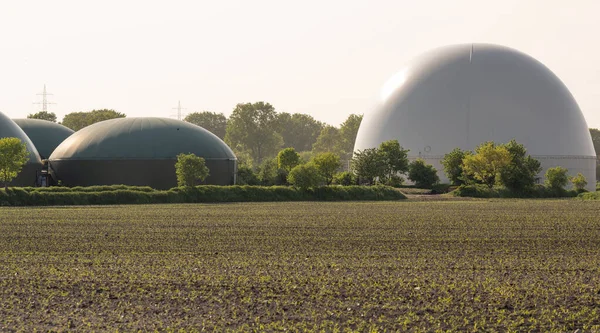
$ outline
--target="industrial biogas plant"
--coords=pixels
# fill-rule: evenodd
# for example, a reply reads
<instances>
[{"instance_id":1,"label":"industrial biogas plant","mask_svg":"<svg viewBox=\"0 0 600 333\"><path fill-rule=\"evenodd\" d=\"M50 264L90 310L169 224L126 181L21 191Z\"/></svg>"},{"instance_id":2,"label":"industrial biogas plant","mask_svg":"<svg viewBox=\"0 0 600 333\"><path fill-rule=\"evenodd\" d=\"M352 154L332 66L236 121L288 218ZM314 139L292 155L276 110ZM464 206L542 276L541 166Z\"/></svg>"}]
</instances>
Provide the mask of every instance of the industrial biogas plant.
<instances>
[{"instance_id":1,"label":"industrial biogas plant","mask_svg":"<svg viewBox=\"0 0 600 333\"><path fill-rule=\"evenodd\" d=\"M575 99L560 79L541 63L529 56L513 49L497 45L483 44L462 44L435 49L419 57L391 78L382 88L379 105L372 111L365 113L354 147L355 151L376 147L384 141L396 139L408 151L409 159L421 158L438 170L444 170L440 162L445 155L454 149L473 150L480 144L489 141L504 143L514 139L525 146L529 154L540 161L543 168L540 179L548 168L559 166L567 168L571 176L581 172L588 181L588 190L594 191L596 183L596 155L586 121ZM442 172L438 172L443 183L449 181Z\"/></svg>"},{"instance_id":2,"label":"industrial biogas plant","mask_svg":"<svg viewBox=\"0 0 600 333\"><path fill-rule=\"evenodd\" d=\"M409 160L422 159L436 169L442 183L449 183L440 161L455 148L472 151L483 142L506 143L513 139L524 146L532 157L540 161L542 169L537 178L540 183L547 169L559 166L567 169L570 175L582 174L587 180L587 189L594 192L596 184L596 155L586 121L576 101L567 88L553 72L532 57L510 48L491 44L463 44L442 47L423 54L395 75L384 85L376 108L365 114L357 134L354 152L377 147L383 142L396 139L407 152ZM60 184L67 186L83 186L120 184L167 189L177 186L175 164L178 154L191 153L203 158L210 172L203 184L224 185L236 184L237 159L233 151L220 138L203 128L187 122L166 118L119 118L98 122L74 132L65 126L48 121L32 119L10 119L0 112L0 137L17 137L28 146L29 160L11 186L42 186Z\"/></svg>"},{"instance_id":3,"label":"industrial biogas plant","mask_svg":"<svg viewBox=\"0 0 600 333\"><path fill-rule=\"evenodd\" d=\"M12 182L12 186L40 186L60 183L66 186L83 186L120 184L139 186L150 186L157 189L168 189L177 186L175 163L179 153L192 153L205 159L210 175L203 183L217 185L234 185L237 168L237 159L231 149L219 138L203 128L183 121L166 118L122 118L107 120L93 124L75 132L61 125L42 120L24 119L12 120L0 113L0 137L16 137L26 144L31 157L16 180ZM42 159L48 160L46 165L42 164Z\"/></svg>"}]
</instances>

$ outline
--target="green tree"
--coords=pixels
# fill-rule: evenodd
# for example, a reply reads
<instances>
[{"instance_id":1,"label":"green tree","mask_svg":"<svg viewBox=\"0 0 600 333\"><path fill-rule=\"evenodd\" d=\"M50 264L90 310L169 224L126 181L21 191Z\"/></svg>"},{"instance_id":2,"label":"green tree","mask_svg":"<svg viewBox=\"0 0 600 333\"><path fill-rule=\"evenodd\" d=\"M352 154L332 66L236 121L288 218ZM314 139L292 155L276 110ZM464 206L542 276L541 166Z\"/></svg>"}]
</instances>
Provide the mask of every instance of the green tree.
<instances>
[{"instance_id":1,"label":"green tree","mask_svg":"<svg viewBox=\"0 0 600 333\"><path fill-rule=\"evenodd\" d=\"M311 115L301 114L278 113L276 121L277 132L282 136L285 147L292 147L298 152L311 150L313 145L316 141L324 125L323 123L316 120Z\"/></svg>"},{"instance_id":2,"label":"green tree","mask_svg":"<svg viewBox=\"0 0 600 333\"><path fill-rule=\"evenodd\" d=\"M529 155L523 145L516 142L513 138L509 143L503 145L509 153L511 157L511 163L500 171L500 181L502 185L514 192L522 192L533 187L535 184L537 174L542 171L541 163Z\"/></svg>"},{"instance_id":3,"label":"green tree","mask_svg":"<svg viewBox=\"0 0 600 333\"><path fill-rule=\"evenodd\" d=\"M593 128L591 128L589 129L592 140L596 154L597 155L599 155L600 153L600 130Z\"/></svg>"},{"instance_id":4,"label":"green tree","mask_svg":"<svg viewBox=\"0 0 600 333\"><path fill-rule=\"evenodd\" d=\"M302 164L295 167L289 172L288 179L289 183L296 187L304 190L312 188L318 187L322 181L322 178L317 167L312 163L308 163L306 164Z\"/></svg>"},{"instance_id":5,"label":"green tree","mask_svg":"<svg viewBox=\"0 0 600 333\"><path fill-rule=\"evenodd\" d=\"M568 169L559 166L547 169L545 176L545 186L553 190L559 191L564 189L568 183L569 178L568 177Z\"/></svg>"},{"instance_id":6,"label":"green tree","mask_svg":"<svg viewBox=\"0 0 600 333\"><path fill-rule=\"evenodd\" d=\"M385 165L385 177L386 183L392 180L396 176L400 173L406 173L409 169L409 163L407 155L409 150L404 150L397 140L390 140L384 142L380 144L378 151L382 156L383 162Z\"/></svg>"},{"instance_id":7,"label":"green tree","mask_svg":"<svg viewBox=\"0 0 600 333\"><path fill-rule=\"evenodd\" d=\"M258 177L251 168L245 165L238 165L237 178L236 184L239 185L259 185L260 181Z\"/></svg>"},{"instance_id":8,"label":"green tree","mask_svg":"<svg viewBox=\"0 0 600 333\"><path fill-rule=\"evenodd\" d=\"M356 180L354 174L350 172L345 171L343 172L337 173L334 177L333 183L338 185L347 186L353 185L356 184Z\"/></svg>"},{"instance_id":9,"label":"green tree","mask_svg":"<svg viewBox=\"0 0 600 333\"><path fill-rule=\"evenodd\" d=\"M179 187L180 186L192 186L196 185L198 181L203 182L209 174L209 170L205 163L204 158L196 156L197 155L190 153L192 154L181 154L177 155L177 161L175 164L176 174Z\"/></svg>"},{"instance_id":10,"label":"green tree","mask_svg":"<svg viewBox=\"0 0 600 333\"><path fill-rule=\"evenodd\" d=\"M409 164L408 176L410 180L414 182L417 187L422 188L431 188L435 184L439 183L439 178L437 174L437 170L431 165L425 163L424 159L418 159Z\"/></svg>"},{"instance_id":11,"label":"green tree","mask_svg":"<svg viewBox=\"0 0 600 333\"><path fill-rule=\"evenodd\" d=\"M464 151L459 148L455 148L454 150L444 156L444 157L441 161L445 173L448 178L452 184L457 185L463 185L466 181L463 168L463 161L466 156L472 153L469 151Z\"/></svg>"},{"instance_id":12,"label":"green tree","mask_svg":"<svg viewBox=\"0 0 600 333\"><path fill-rule=\"evenodd\" d=\"M369 148L361 151L360 150L354 153L354 157L352 160L352 169L356 176L361 180L366 180L369 185L373 185L377 179L381 179L385 177L387 167L382 155L377 148Z\"/></svg>"},{"instance_id":13,"label":"green tree","mask_svg":"<svg viewBox=\"0 0 600 333\"><path fill-rule=\"evenodd\" d=\"M579 173L575 176L570 178L570 180L573 185L578 191L582 191L587 185L588 184L586 179L584 175L580 173Z\"/></svg>"},{"instance_id":14,"label":"green tree","mask_svg":"<svg viewBox=\"0 0 600 333\"><path fill-rule=\"evenodd\" d=\"M127 115L110 109L102 109L100 110L93 110L89 112L75 112L67 114L63 119L62 124L63 125L70 128L75 131L95 123L106 120L118 118L123 118Z\"/></svg>"},{"instance_id":15,"label":"green tree","mask_svg":"<svg viewBox=\"0 0 600 333\"><path fill-rule=\"evenodd\" d=\"M262 186L282 185L282 182L278 180L279 173L278 164L276 158L271 158L269 159L265 159L259 166L257 172L257 176Z\"/></svg>"},{"instance_id":16,"label":"green tree","mask_svg":"<svg viewBox=\"0 0 600 333\"><path fill-rule=\"evenodd\" d=\"M20 172L29 159L29 154L25 143L22 143L20 139L12 137L0 139L0 181L2 181L6 190L8 185L13 179L17 177Z\"/></svg>"},{"instance_id":17,"label":"green tree","mask_svg":"<svg viewBox=\"0 0 600 333\"><path fill-rule=\"evenodd\" d=\"M194 124L203 128L211 132L221 139L224 139L226 134L227 119L223 113L218 113L206 111L201 112L195 112L187 115L184 119L184 121Z\"/></svg>"},{"instance_id":18,"label":"green tree","mask_svg":"<svg viewBox=\"0 0 600 333\"><path fill-rule=\"evenodd\" d=\"M590 133L594 147L597 158L596 175L596 179L600 179L600 156L597 155L600 155L600 130L592 128L590 128Z\"/></svg>"},{"instance_id":19,"label":"green tree","mask_svg":"<svg viewBox=\"0 0 600 333\"><path fill-rule=\"evenodd\" d=\"M340 157L336 154L329 152L317 154L312 160L312 161L319 171L328 186L332 183L334 175L341 166Z\"/></svg>"},{"instance_id":20,"label":"green tree","mask_svg":"<svg viewBox=\"0 0 600 333\"><path fill-rule=\"evenodd\" d=\"M294 148L285 148L278 153L277 158L277 162L278 168L286 170L288 172L293 168L299 164L300 160L300 155L296 152Z\"/></svg>"},{"instance_id":21,"label":"green tree","mask_svg":"<svg viewBox=\"0 0 600 333\"><path fill-rule=\"evenodd\" d=\"M231 147L237 147L241 150L249 152L254 162L260 165L264 159L270 158L275 156L283 143L283 139L276 131L276 113L274 108L271 104L263 102L238 104L230 117L228 122L224 141Z\"/></svg>"},{"instance_id":22,"label":"green tree","mask_svg":"<svg viewBox=\"0 0 600 333\"><path fill-rule=\"evenodd\" d=\"M339 131L339 139L336 146L336 150L340 155L343 160L348 160L353 157L353 153L355 142L360 125L364 115L351 114L341 125Z\"/></svg>"},{"instance_id":23,"label":"green tree","mask_svg":"<svg viewBox=\"0 0 600 333\"><path fill-rule=\"evenodd\" d=\"M340 138L339 131L336 127L328 125L321 130L314 144L312 149L313 153L331 152L339 155L338 147Z\"/></svg>"},{"instance_id":24,"label":"green tree","mask_svg":"<svg viewBox=\"0 0 600 333\"><path fill-rule=\"evenodd\" d=\"M466 155L463 161L463 166L464 170L467 175L472 175L475 179L480 181L485 184L490 188L500 180L500 172L511 163L511 156L507 148L502 145L497 145L493 142L485 142L478 146L475 151L475 154L470 155Z\"/></svg>"},{"instance_id":25,"label":"green tree","mask_svg":"<svg viewBox=\"0 0 600 333\"><path fill-rule=\"evenodd\" d=\"M46 120L47 121L55 122L57 121L57 117L55 113L53 112L41 111L36 113L27 115L27 118L34 119Z\"/></svg>"}]
</instances>

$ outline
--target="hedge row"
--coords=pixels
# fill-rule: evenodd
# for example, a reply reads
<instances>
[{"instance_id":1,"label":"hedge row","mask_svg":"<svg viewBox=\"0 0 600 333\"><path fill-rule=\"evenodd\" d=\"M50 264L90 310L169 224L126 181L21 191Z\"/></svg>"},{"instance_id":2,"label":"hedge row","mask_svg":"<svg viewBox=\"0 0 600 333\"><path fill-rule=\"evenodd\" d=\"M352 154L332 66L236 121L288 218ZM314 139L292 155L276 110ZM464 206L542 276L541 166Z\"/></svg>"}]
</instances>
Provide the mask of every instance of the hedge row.
<instances>
[{"instance_id":1,"label":"hedge row","mask_svg":"<svg viewBox=\"0 0 600 333\"><path fill-rule=\"evenodd\" d=\"M581 193L578 197L584 200L600 200L600 191L598 191L594 192Z\"/></svg>"},{"instance_id":2,"label":"hedge row","mask_svg":"<svg viewBox=\"0 0 600 333\"><path fill-rule=\"evenodd\" d=\"M504 187L497 187L489 188L488 186L480 184L474 185L461 185L452 193L456 196L461 197L490 198L549 198L572 197L576 197L580 194L575 190L563 190L565 189L557 190L548 188L542 185L537 185L527 191L519 192L514 192Z\"/></svg>"},{"instance_id":3,"label":"hedge row","mask_svg":"<svg viewBox=\"0 0 600 333\"><path fill-rule=\"evenodd\" d=\"M374 186L370 187L360 186L326 186L317 188L313 190L301 190L291 187L276 186L272 187L248 186L199 186L191 188L175 188L165 191L157 190L116 189L112 187L107 187L97 191L77 190L40 190L29 188L10 188L6 191L0 189L0 205L9 206L38 206L61 205L100 205L133 204L176 203L207 203L230 202L260 202L283 201L343 201L366 200L370 201L407 199L404 195L396 189L385 186Z\"/></svg>"},{"instance_id":4,"label":"hedge row","mask_svg":"<svg viewBox=\"0 0 600 333\"><path fill-rule=\"evenodd\" d=\"M25 191L30 192L99 192L112 191L125 190L147 192L152 192L156 190L148 186L139 186L117 185L109 185L107 186L97 186L81 187L83 186L69 187L56 186L48 187L26 187L18 188Z\"/></svg>"}]
</instances>

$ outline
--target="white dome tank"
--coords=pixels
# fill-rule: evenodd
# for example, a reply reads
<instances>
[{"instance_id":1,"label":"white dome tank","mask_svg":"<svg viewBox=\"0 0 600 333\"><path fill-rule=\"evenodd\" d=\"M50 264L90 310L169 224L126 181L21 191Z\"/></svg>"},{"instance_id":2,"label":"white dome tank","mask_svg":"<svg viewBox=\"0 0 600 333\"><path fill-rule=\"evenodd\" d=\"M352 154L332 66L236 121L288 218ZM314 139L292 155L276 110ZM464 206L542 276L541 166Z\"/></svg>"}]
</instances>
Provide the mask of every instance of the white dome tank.
<instances>
[{"instance_id":1,"label":"white dome tank","mask_svg":"<svg viewBox=\"0 0 600 333\"><path fill-rule=\"evenodd\" d=\"M547 167L561 166L568 169L570 175L581 173L587 178L589 190L594 190L596 182L596 156L587 124L573 96L559 78L540 62L525 54L510 48L488 44L465 44L442 47L428 52L396 74L382 87L380 104L371 112L366 113L359 129L354 150L377 147L381 142L396 139L405 149L409 149L409 159L422 158L436 168L442 181L448 182L440 162L444 155L458 147L464 150L472 150L485 141L505 143L514 138L526 147L528 153L540 161L544 169L539 175L541 183Z\"/></svg>"}]
</instances>

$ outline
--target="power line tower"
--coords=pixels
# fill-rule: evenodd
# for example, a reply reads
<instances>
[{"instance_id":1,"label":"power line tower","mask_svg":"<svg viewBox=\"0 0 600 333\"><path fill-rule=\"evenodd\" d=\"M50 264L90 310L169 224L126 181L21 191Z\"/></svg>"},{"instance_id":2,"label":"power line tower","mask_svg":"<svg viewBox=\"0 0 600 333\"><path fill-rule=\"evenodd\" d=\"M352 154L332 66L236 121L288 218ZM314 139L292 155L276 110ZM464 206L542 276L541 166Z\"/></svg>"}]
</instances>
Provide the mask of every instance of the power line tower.
<instances>
[{"instance_id":1,"label":"power line tower","mask_svg":"<svg viewBox=\"0 0 600 333\"><path fill-rule=\"evenodd\" d=\"M186 108L182 108L181 105L180 101L178 101L178 106L176 108L172 108L172 109L177 110L177 118L178 120L182 120L182 110L186 110Z\"/></svg>"},{"instance_id":2,"label":"power line tower","mask_svg":"<svg viewBox=\"0 0 600 333\"><path fill-rule=\"evenodd\" d=\"M53 94L49 93L47 93L46 87L45 83L44 85L43 92L36 95L40 96L41 94L42 98L42 102L37 102L32 104L41 104L42 106L42 110L40 111L47 112L48 112L48 105L54 105L57 103L48 102L47 97L48 96L53 96Z\"/></svg>"}]
</instances>

